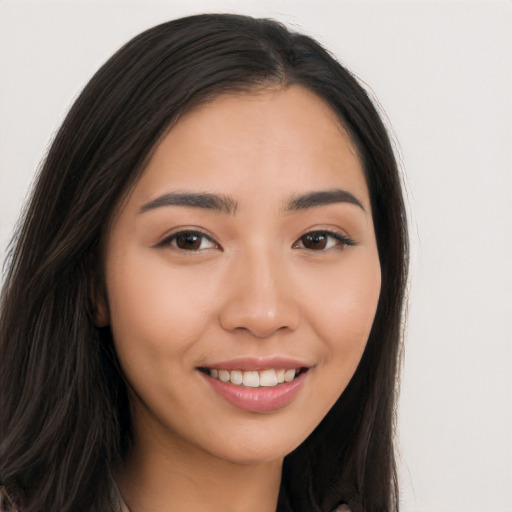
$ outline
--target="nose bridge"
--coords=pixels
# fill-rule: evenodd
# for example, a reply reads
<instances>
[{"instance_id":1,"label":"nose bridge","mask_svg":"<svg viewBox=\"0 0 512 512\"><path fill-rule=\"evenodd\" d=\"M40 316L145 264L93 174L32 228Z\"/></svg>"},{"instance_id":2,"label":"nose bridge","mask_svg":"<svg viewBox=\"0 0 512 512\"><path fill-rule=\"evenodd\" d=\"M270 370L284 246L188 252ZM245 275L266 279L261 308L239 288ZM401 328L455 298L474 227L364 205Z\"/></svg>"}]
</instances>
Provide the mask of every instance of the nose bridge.
<instances>
[{"instance_id":1,"label":"nose bridge","mask_svg":"<svg viewBox=\"0 0 512 512\"><path fill-rule=\"evenodd\" d=\"M231 281L228 285L227 299L221 311L221 323L225 330L247 330L257 337L268 337L278 330L287 329L295 330L300 320L300 313L297 301L292 292L292 285L290 274L287 270L285 256L273 247L266 247L261 243L257 243L249 250L240 251L233 263L233 272Z\"/></svg>"}]
</instances>

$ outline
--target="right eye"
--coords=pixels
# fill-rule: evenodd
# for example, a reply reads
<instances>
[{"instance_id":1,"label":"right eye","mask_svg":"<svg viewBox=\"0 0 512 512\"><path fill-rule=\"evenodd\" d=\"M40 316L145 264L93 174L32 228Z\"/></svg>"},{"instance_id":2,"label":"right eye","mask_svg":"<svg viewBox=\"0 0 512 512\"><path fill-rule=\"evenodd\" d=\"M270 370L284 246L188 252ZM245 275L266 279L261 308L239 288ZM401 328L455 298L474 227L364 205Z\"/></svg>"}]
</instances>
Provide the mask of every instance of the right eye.
<instances>
[{"instance_id":1,"label":"right eye","mask_svg":"<svg viewBox=\"0 0 512 512\"><path fill-rule=\"evenodd\" d=\"M219 245L215 242L207 235L199 231L185 230L173 234L165 238L163 241L158 244L158 247L169 247L176 250L192 252L198 252L210 249L219 248Z\"/></svg>"}]
</instances>

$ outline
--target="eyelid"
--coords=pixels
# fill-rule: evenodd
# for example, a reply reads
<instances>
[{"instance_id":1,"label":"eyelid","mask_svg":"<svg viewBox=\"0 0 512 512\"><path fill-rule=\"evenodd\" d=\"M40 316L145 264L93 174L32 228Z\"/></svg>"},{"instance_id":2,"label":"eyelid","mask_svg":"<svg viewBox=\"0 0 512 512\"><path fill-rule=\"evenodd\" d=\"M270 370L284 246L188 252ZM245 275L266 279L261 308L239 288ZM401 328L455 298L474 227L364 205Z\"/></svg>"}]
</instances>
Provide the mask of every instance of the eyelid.
<instances>
[{"instance_id":1,"label":"eyelid","mask_svg":"<svg viewBox=\"0 0 512 512\"><path fill-rule=\"evenodd\" d=\"M161 240L153 246L159 248L171 247L174 250L185 253L198 253L213 248L222 250L220 244L208 233L201 229L193 227L187 228L180 227L170 233L166 234ZM357 242L345 234L339 231L333 229L319 228L309 230L303 234L293 243L292 248L297 249L302 249L314 252L324 252L337 247L342 249L347 246L355 246ZM178 237L186 235L195 236L208 240L214 247L194 249L184 249L172 244ZM322 235L328 238L334 239L338 242L332 247L317 249L312 249L304 246L298 247L303 242L303 238L309 235Z\"/></svg>"},{"instance_id":2,"label":"eyelid","mask_svg":"<svg viewBox=\"0 0 512 512\"><path fill-rule=\"evenodd\" d=\"M331 229L325 229L319 228L317 229L312 229L308 231L299 237L292 247L299 248L295 246L300 243L303 238L309 235L313 235L318 234L335 239L340 243L335 245L341 248L348 247L356 245L356 241L345 234L335 230ZM309 249L306 247L302 247L303 249L308 250L312 252L324 252L335 247L329 247L325 249Z\"/></svg>"},{"instance_id":3,"label":"eyelid","mask_svg":"<svg viewBox=\"0 0 512 512\"><path fill-rule=\"evenodd\" d=\"M200 237L206 239L210 242L216 247L213 248L223 249L220 245L212 236L201 229L195 228L178 228L170 233L169 233L164 236L161 241L157 242L153 247L159 248L172 247L174 250L185 253L188 252L193 253L197 253L212 248L193 250L188 250L182 249L176 246L171 246L172 242L176 240L180 236L187 235L191 235Z\"/></svg>"}]
</instances>

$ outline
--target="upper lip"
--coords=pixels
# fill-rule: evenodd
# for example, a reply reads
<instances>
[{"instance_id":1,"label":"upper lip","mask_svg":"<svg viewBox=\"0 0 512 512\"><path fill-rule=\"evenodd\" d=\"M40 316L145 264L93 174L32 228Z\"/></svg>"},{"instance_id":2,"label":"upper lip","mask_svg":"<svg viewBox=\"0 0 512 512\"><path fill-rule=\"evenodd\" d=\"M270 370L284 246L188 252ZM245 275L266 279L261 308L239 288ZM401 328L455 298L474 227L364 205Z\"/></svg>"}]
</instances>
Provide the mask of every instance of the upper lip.
<instances>
[{"instance_id":1,"label":"upper lip","mask_svg":"<svg viewBox=\"0 0 512 512\"><path fill-rule=\"evenodd\" d=\"M228 360L209 363L200 366L201 368L234 370L249 371L259 371L269 369L291 369L308 368L312 366L312 365L298 359L280 356L272 356L270 357L247 357L235 358Z\"/></svg>"}]
</instances>

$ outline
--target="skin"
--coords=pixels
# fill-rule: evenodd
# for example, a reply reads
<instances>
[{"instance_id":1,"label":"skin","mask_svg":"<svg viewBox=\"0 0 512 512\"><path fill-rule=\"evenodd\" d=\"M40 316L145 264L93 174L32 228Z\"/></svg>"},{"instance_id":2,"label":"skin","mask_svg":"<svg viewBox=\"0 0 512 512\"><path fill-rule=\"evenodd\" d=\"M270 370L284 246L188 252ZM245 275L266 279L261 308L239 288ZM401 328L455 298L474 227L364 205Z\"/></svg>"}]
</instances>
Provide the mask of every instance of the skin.
<instances>
[{"instance_id":1,"label":"skin","mask_svg":"<svg viewBox=\"0 0 512 512\"><path fill-rule=\"evenodd\" d=\"M326 103L303 87L295 86L222 96L184 115L158 146L147 167L114 220L105 245L105 297L97 300L97 325L111 325L120 362L129 385L134 436L133 446L116 479L131 512L161 512L173 510L258 512L275 511L283 459L311 433L339 397L355 371L370 332L380 292L380 269L368 192L361 164L350 138ZM247 356L258 357L277 356L299 360L309 367L302 388L290 403L274 411L254 412L237 408L218 394L198 368ZM154 199L177 191L228 195L229 202L222 211L197 206L159 205ZM350 193L361 205L343 200L299 209L290 207L299 195L341 189ZM184 230L204 233L195 245L173 235ZM352 241L347 245L324 232L334 232ZM305 234L322 232L314 242Z\"/></svg>"}]
</instances>

